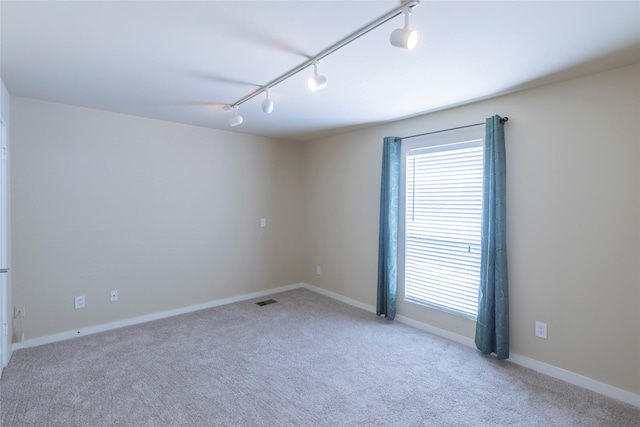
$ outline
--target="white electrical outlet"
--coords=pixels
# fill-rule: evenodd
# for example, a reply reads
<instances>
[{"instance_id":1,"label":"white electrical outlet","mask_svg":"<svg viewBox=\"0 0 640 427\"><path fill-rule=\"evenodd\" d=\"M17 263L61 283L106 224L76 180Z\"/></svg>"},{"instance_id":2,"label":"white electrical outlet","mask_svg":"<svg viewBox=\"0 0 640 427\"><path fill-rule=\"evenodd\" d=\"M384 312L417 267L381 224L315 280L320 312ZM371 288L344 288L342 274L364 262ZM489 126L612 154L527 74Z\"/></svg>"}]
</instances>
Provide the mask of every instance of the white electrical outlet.
<instances>
[{"instance_id":1,"label":"white electrical outlet","mask_svg":"<svg viewBox=\"0 0 640 427\"><path fill-rule=\"evenodd\" d=\"M17 305L19 306L14 306L14 318L16 319L25 317L25 306L23 305Z\"/></svg>"},{"instance_id":2,"label":"white electrical outlet","mask_svg":"<svg viewBox=\"0 0 640 427\"><path fill-rule=\"evenodd\" d=\"M118 290L112 290L110 293L110 301L113 302L118 301L119 296L118 294Z\"/></svg>"},{"instance_id":3,"label":"white electrical outlet","mask_svg":"<svg viewBox=\"0 0 640 427\"><path fill-rule=\"evenodd\" d=\"M267 219L265 218L261 218L260 221L260 225L263 229L264 228L267 226Z\"/></svg>"},{"instance_id":4,"label":"white electrical outlet","mask_svg":"<svg viewBox=\"0 0 640 427\"><path fill-rule=\"evenodd\" d=\"M80 309L85 307L85 296L76 296L75 299L75 309Z\"/></svg>"},{"instance_id":5,"label":"white electrical outlet","mask_svg":"<svg viewBox=\"0 0 640 427\"><path fill-rule=\"evenodd\" d=\"M547 324L545 323L536 321L535 326L535 336L540 338L547 339Z\"/></svg>"},{"instance_id":6,"label":"white electrical outlet","mask_svg":"<svg viewBox=\"0 0 640 427\"><path fill-rule=\"evenodd\" d=\"M316 274L319 275L321 274L321 266L317 266L316 269Z\"/></svg>"}]
</instances>

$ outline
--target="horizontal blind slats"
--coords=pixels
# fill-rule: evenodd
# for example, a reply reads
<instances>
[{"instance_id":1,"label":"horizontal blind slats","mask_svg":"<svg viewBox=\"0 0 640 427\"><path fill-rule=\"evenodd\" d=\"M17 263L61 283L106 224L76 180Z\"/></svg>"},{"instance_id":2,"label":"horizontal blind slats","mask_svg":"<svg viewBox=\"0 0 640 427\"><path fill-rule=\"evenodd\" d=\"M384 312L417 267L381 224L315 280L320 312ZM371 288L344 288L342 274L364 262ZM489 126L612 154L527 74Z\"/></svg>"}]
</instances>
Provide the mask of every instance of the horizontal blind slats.
<instances>
[{"instance_id":1,"label":"horizontal blind slats","mask_svg":"<svg viewBox=\"0 0 640 427\"><path fill-rule=\"evenodd\" d=\"M466 147L460 143L447 150L440 147L436 150L421 149L415 154L410 151L407 155L406 169L405 274L405 299L437 306L475 318L477 314L477 303L480 267L480 234L482 211L482 182L483 148L476 142L474 147Z\"/></svg>"}]
</instances>

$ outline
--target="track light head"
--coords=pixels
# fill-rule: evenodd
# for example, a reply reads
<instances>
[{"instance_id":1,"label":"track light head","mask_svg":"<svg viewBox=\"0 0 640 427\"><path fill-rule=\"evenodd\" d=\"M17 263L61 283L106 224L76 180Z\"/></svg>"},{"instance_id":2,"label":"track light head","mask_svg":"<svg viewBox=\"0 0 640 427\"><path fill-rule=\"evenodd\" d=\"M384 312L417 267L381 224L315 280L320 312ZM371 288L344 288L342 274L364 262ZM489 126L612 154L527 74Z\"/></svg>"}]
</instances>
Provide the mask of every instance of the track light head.
<instances>
[{"instance_id":1,"label":"track light head","mask_svg":"<svg viewBox=\"0 0 640 427\"><path fill-rule=\"evenodd\" d=\"M234 127L243 123L243 118L238 112L238 106L232 106L234 107L229 107L229 110L233 110L234 111L234 115L233 116L229 118L229 124L233 127Z\"/></svg>"},{"instance_id":2,"label":"track light head","mask_svg":"<svg viewBox=\"0 0 640 427\"><path fill-rule=\"evenodd\" d=\"M308 86L311 91L316 91L322 89L327 86L328 82L326 77L321 75L315 75L317 76L310 77L308 80Z\"/></svg>"},{"instance_id":3,"label":"track light head","mask_svg":"<svg viewBox=\"0 0 640 427\"><path fill-rule=\"evenodd\" d=\"M397 29L392 32L390 39L391 44L396 47L403 48L410 50L414 49L417 43L417 32L409 28L405 28L401 29Z\"/></svg>"},{"instance_id":4,"label":"track light head","mask_svg":"<svg viewBox=\"0 0 640 427\"><path fill-rule=\"evenodd\" d=\"M264 113L268 114L272 113L274 107L274 103L273 102L270 98L270 89L267 89L265 93L266 93L266 98L262 103L262 109Z\"/></svg>"},{"instance_id":5,"label":"track light head","mask_svg":"<svg viewBox=\"0 0 640 427\"><path fill-rule=\"evenodd\" d=\"M405 23L404 28L394 30L391 34L390 38L390 42L393 46L410 50L414 49L417 43L418 35L417 31L410 28L409 25L409 17L411 13L411 8L407 7L403 12L405 17Z\"/></svg>"},{"instance_id":6,"label":"track light head","mask_svg":"<svg viewBox=\"0 0 640 427\"><path fill-rule=\"evenodd\" d=\"M307 83L309 89L313 92L322 89L327 86L328 82L327 78L322 75L318 75L317 68L318 62L313 62L314 70L314 75L308 79Z\"/></svg>"}]
</instances>

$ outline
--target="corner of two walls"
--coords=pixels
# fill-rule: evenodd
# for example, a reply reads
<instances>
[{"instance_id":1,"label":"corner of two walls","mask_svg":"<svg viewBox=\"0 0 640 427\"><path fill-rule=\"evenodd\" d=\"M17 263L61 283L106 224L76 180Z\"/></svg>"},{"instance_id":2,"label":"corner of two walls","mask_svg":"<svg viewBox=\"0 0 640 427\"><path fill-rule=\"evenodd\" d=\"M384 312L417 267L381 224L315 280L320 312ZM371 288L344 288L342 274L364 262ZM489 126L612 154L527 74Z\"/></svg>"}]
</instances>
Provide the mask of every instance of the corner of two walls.
<instances>
[{"instance_id":1,"label":"corner of two walls","mask_svg":"<svg viewBox=\"0 0 640 427\"><path fill-rule=\"evenodd\" d=\"M512 352L640 395L640 227L639 85L640 65L635 65L503 96L418 117L311 142L304 144L306 214L305 237L305 282L373 306L376 296L379 194L382 142L384 136L405 136L479 122L495 114L511 117L505 128L507 151L507 206ZM474 322L403 301L400 283L397 313L471 339L475 328ZM548 340L534 337L535 320L548 323ZM322 265L321 276L315 274L315 265Z\"/></svg>"},{"instance_id":2,"label":"corner of two walls","mask_svg":"<svg viewBox=\"0 0 640 427\"><path fill-rule=\"evenodd\" d=\"M294 143L22 98L12 97L12 158L13 304L27 306L22 325L27 340L270 289L302 281L303 248L302 146ZM86 296L86 308L74 310L74 299L78 295ZM119 290L119 302L110 302L110 290ZM260 218L267 218L267 228L260 227ZM14 336L20 335L14 326Z\"/></svg>"}]
</instances>

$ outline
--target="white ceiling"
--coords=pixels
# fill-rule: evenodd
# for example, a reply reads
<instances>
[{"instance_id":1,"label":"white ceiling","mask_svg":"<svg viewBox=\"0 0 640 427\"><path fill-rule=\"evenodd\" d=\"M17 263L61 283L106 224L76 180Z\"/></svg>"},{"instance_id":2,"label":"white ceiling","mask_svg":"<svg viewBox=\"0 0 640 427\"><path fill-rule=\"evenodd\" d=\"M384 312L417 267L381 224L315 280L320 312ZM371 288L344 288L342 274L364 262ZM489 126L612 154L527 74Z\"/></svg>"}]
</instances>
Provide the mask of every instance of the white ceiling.
<instances>
[{"instance_id":1,"label":"white ceiling","mask_svg":"<svg viewBox=\"0 0 640 427\"><path fill-rule=\"evenodd\" d=\"M330 79L326 89L310 94L305 83L313 69L308 69L275 87L270 94L276 105L270 116L261 111L262 94L240 107L245 123L232 129L223 105L233 103L399 5L400 1L145 1L43 1L0 1L1 42L0 74L11 95L20 96L214 128L296 140L306 140L376 123L407 117L521 89L640 62L640 1L423 1L411 15L411 26L419 31L419 44L413 52L391 47L388 34L404 24L399 16L321 61L319 71Z\"/></svg>"}]
</instances>

